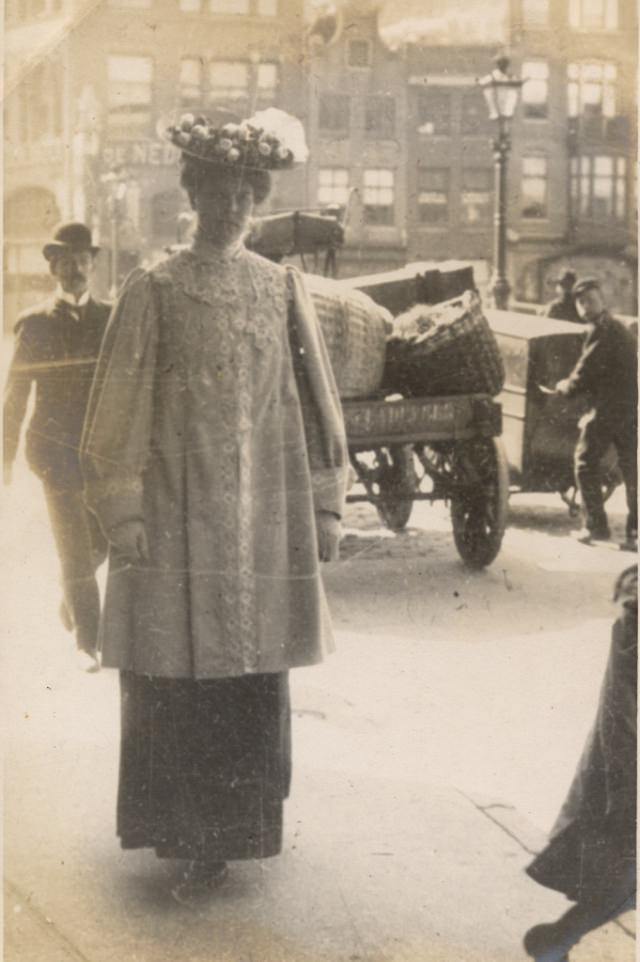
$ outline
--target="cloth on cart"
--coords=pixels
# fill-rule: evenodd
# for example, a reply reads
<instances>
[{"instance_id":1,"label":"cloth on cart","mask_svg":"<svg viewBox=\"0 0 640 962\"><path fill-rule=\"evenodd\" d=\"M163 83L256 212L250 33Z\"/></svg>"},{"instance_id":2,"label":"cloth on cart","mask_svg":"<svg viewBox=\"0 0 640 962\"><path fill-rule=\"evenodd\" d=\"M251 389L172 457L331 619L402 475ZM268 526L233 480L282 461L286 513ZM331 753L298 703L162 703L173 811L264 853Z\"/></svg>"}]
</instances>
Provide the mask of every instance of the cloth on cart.
<instances>
[{"instance_id":1,"label":"cloth on cart","mask_svg":"<svg viewBox=\"0 0 640 962\"><path fill-rule=\"evenodd\" d=\"M388 393L399 393L406 397L428 396L479 393L497 395L504 385L505 371L497 341L483 313L479 295L470 289L461 296L434 306L418 305L395 319L392 333L387 342L386 360L382 387Z\"/></svg>"},{"instance_id":2,"label":"cloth on cart","mask_svg":"<svg viewBox=\"0 0 640 962\"><path fill-rule=\"evenodd\" d=\"M392 316L389 311L361 292L346 286L342 282L316 275L306 274L304 280L314 306L323 335L340 397L344 399L365 398L375 393L380 388L385 362L386 338L392 327Z\"/></svg>"}]
</instances>

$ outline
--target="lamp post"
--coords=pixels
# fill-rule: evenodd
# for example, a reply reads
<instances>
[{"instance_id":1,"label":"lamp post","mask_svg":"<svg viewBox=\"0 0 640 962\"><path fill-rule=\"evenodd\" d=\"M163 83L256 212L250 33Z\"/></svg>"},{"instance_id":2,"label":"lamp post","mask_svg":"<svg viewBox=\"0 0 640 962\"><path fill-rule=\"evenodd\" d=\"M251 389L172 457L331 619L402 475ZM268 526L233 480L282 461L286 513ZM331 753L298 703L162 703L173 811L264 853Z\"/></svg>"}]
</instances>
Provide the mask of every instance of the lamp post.
<instances>
[{"instance_id":1,"label":"lamp post","mask_svg":"<svg viewBox=\"0 0 640 962\"><path fill-rule=\"evenodd\" d=\"M495 59L495 68L491 73L479 80L488 106L490 120L498 120L497 133L493 141L494 171L494 221L493 244L493 271L490 283L490 289L495 307L501 309L506 309L511 288L506 276L506 220L507 198L507 161L511 145L509 127L517 105L520 91L524 80L508 74L509 59L505 56L500 56Z\"/></svg>"},{"instance_id":2,"label":"lamp post","mask_svg":"<svg viewBox=\"0 0 640 962\"><path fill-rule=\"evenodd\" d=\"M111 263L110 276L110 296L115 297L118 285L118 226L122 216L123 206L127 192L127 173L116 167L100 178L107 190L107 212L110 222Z\"/></svg>"}]
</instances>

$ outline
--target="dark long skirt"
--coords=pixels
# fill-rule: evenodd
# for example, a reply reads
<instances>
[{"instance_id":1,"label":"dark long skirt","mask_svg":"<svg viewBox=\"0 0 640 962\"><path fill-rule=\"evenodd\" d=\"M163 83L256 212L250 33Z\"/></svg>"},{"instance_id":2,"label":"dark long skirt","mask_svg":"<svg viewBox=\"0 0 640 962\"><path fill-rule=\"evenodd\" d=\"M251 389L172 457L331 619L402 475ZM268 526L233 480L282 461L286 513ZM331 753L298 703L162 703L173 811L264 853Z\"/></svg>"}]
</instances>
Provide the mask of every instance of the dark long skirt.
<instances>
[{"instance_id":1,"label":"dark long skirt","mask_svg":"<svg viewBox=\"0 0 640 962\"><path fill-rule=\"evenodd\" d=\"M121 750L117 821L117 830L123 848L153 847L159 857L220 860L251 859L276 855L281 851L283 803L289 792L291 768L291 739L288 673L266 674L202 681L154 678L121 671Z\"/></svg>"},{"instance_id":2,"label":"dark long skirt","mask_svg":"<svg viewBox=\"0 0 640 962\"><path fill-rule=\"evenodd\" d=\"M603 904L614 897L623 900L635 893L637 730L637 603L631 582L631 596L624 601L621 615L613 625L610 653L594 726L588 738L566 800L551 834L549 843L527 868L527 873L540 884L562 892L571 899L584 904ZM637 580L637 569L623 573Z\"/></svg>"}]
</instances>

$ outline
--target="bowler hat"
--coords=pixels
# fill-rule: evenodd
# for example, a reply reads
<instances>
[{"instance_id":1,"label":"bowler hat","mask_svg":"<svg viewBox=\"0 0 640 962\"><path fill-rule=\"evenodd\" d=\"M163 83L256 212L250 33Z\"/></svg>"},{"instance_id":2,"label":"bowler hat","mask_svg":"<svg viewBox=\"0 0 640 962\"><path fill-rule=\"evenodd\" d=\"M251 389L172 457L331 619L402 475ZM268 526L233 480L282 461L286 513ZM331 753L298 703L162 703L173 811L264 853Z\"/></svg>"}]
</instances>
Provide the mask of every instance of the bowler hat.
<instances>
[{"instance_id":1,"label":"bowler hat","mask_svg":"<svg viewBox=\"0 0 640 962\"><path fill-rule=\"evenodd\" d=\"M43 255L48 261L64 251L81 251L88 250L94 255L99 251L99 247L93 245L90 229L82 222L68 222L58 226L51 241L43 247Z\"/></svg>"},{"instance_id":2,"label":"bowler hat","mask_svg":"<svg viewBox=\"0 0 640 962\"><path fill-rule=\"evenodd\" d=\"M600 289L600 282L595 277L587 277L579 280L575 283L572 289L572 293L575 298L590 290L595 289Z\"/></svg>"},{"instance_id":3,"label":"bowler hat","mask_svg":"<svg viewBox=\"0 0 640 962\"><path fill-rule=\"evenodd\" d=\"M560 285L565 291L571 291L577 280L577 275L572 269L566 269L555 279L554 283Z\"/></svg>"}]
</instances>

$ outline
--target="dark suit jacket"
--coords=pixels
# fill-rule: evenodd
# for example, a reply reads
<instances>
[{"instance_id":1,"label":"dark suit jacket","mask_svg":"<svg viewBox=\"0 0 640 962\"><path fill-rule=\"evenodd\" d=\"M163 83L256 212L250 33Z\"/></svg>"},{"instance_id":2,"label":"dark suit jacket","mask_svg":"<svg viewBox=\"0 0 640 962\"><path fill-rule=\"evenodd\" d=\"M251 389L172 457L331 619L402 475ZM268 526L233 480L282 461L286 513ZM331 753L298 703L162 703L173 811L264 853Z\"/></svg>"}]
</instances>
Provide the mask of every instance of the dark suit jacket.
<instances>
[{"instance_id":1,"label":"dark suit jacket","mask_svg":"<svg viewBox=\"0 0 640 962\"><path fill-rule=\"evenodd\" d=\"M110 304L91 299L80 310L79 320L65 302L52 298L21 315L15 327L15 346L5 390L3 443L5 464L12 464L15 458L32 384L36 386L35 406L26 437L26 456L31 469L52 487L76 490L82 487L78 453L84 417L98 353L110 311Z\"/></svg>"},{"instance_id":2,"label":"dark suit jacket","mask_svg":"<svg viewBox=\"0 0 640 962\"><path fill-rule=\"evenodd\" d=\"M581 356L569 377L569 395L586 394L600 419L610 418L614 421L635 420L638 397L638 383L637 342L630 330L620 321L605 312L596 324L590 324L587 328Z\"/></svg>"}]
</instances>

